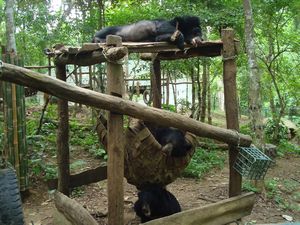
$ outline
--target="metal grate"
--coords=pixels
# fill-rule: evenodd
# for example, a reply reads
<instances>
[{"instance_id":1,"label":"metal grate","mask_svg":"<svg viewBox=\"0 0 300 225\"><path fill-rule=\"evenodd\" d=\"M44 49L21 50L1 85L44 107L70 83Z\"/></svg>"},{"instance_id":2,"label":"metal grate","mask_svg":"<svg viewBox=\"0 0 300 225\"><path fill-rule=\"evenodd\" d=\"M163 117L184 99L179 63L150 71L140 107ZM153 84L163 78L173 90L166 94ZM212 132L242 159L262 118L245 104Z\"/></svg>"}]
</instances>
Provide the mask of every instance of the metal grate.
<instances>
[{"instance_id":1,"label":"metal grate","mask_svg":"<svg viewBox=\"0 0 300 225\"><path fill-rule=\"evenodd\" d=\"M238 147L239 151L237 158L233 167L240 175L249 179L256 180L258 180L263 179L272 161L272 160L258 149L257 148L253 146L254 147Z\"/></svg>"}]
</instances>

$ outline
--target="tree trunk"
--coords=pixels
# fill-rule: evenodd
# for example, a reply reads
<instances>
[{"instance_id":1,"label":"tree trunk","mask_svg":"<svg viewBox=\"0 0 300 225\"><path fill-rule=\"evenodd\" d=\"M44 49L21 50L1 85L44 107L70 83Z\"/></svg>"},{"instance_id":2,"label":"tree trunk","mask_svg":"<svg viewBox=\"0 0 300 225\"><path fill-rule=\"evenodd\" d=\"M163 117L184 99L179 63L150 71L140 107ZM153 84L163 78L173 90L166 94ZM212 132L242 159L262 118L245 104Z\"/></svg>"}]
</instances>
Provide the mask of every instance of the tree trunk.
<instances>
[{"instance_id":1,"label":"tree trunk","mask_svg":"<svg viewBox=\"0 0 300 225\"><path fill-rule=\"evenodd\" d=\"M6 0L6 6L5 10L6 18L6 28L7 50L9 52L14 52L16 55L17 53L15 37L15 33L14 16L14 9L13 11L14 5L14 0Z\"/></svg>"},{"instance_id":2,"label":"tree trunk","mask_svg":"<svg viewBox=\"0 0 300 225\"><path fill-rule=\"evenodd\" d=\"M207 71L207 85L208 83L207 88L207 110L208 124L212 124L211 106L211 87L212 81L210 81L210 64L206 65L208 66Z\"/></svg>"},{"instance_id":3,"label":"tree trunk","mask_svg":"<svg viewBox=\"0 0 300 225\"><path fill-rule=\"evenodd\" d=\"M198 88L197 97L198 95L198 104L196 118L198 121L200 117L200 108L201 110L200 106L202 101L201 96L201 89L200 74L200 63L198 58L197 63L197 73L196 75L198 76L196 76Z\"/></svg>"},{"instance_id":4,"label":"tree trunk","mask_svg":"<svg viewBox=\"0 0 300 225\"><path fill-rule=\"evenodd\" d=\"M195 84L195 72L194 74L195 70L193 66L192 66L191 70L191 74L192 90L192 96L191 111L191 115L194 115L195 111L195 100L196 98L195 93L196 89Z\"/></svg>"},{"instance_id":5,"label":"tree trunk","mask_svg":"<svg viewBox=\"0 0 300 225\"><path fill-rule=\"evenodd\" d=\"M176 82L176 78L175 71L173 72L174 76L174 81L171 77L171 73L169 77L171 78L170 79L170 80L172 87L174 100L175 112L177 112L177 93Z\"/></svg>"},{"instance_id":6,"label":"tree trunk","mask_svg":"<svg viewBox=\"0 0 300 225\"><path fill-rule=\"evenodd\" d=\"M170 82L170 74L168 69L166 72L166 77L167 75L166 80L166 105L169 106L169 101L170 93L169 88L170 84L169 86Z\"/></svg>"},{"instance_id":7,"label":"tree trunk","mask_svg":"<svg viewBox=\"0 0 300 225\"><path fill-rule=\"evenodd\" d=\"M69 143L69 114L68 101L62 99L58 99L57 108L57 112L59 120L58 122L57 135L56 143L57 147L57 153L58 175L58 190L69 197L70 192L69 188L70 176L70 166ZM66 82L66 66L56 66L56 78Z\"/></svg>"},{"instance_id":8,"label":"tree trunk","mask_svg":"<svg viewBox=\"0 0 300 225\"><path fill-rule=\"evenodd\" d=\"M244 5L245 21L245 29L246 47L248 58L249 72L250 72L249 76L250 80L249 85L249 105L250 117L252 125L252 130L254 134L253 139L255 144L259 146L263 146L263 124L261 112L262 106L261 98L260 93L261 89L260 85L261 79L261 74L258 67L256 59L255 50L254 28L254 24L251 5L251 0L244 0L243 5Z\"/></svg>"},{"instance_id":9,"label":"tree trunk","mask_svg":"<svg viewBox=\"0 0 300 225\"><path fill-rule=\"evenodd\" d=\"M206 103L207 81L208 66L207 59L204 59L203 62L203 68L202 85L202 99L201 106L200 121L203 122L205 121L206 111Z\"/></svg>"}]
</instances>

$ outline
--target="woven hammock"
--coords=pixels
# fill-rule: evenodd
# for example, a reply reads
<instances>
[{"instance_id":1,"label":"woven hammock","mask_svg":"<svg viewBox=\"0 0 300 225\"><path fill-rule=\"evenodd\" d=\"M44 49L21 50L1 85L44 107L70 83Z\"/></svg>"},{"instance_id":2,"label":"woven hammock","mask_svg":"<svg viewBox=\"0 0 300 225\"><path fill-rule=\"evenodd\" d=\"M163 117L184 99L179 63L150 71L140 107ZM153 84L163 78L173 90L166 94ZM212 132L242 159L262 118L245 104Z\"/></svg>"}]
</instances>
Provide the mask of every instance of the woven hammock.
<instances>
[{"instance_id":1,"label":"woven hammock","mask_svg":"<svg viewBox=\"0 0 300 225\"><path fill-rule=\"evenodd\" d=\"M167 155L162 151L162 147L156 140L147 127L139 120L133 119L129 126L125 131L125 154L124 152L125 168L124 175L128 182L136 187L140 188L148 184L157 184L166 185L172 183L181 173L189 163L195 151L196 140L196 136L187 132L185 136L187 142L188 142L193 146L186 156L182 157L174 157ZM102 117L99 117L96 130L100 141L104 146L106 150L107 140L106 120Z\"/></svg>"}]
</instances>

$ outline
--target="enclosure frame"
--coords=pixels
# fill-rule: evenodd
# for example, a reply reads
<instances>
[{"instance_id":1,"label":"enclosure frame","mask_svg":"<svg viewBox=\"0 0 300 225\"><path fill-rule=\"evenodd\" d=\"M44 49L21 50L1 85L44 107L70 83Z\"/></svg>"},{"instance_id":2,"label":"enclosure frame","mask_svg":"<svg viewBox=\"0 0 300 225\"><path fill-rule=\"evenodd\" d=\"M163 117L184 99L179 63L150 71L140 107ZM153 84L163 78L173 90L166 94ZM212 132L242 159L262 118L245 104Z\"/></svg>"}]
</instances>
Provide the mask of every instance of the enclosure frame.
<instances>
[{"instance_id":1,"label":"enclosure frame","mask_svg":"<svg viewBox=\"0 0 300 225\"><path fill-rule=\"evenodd\" d=\"M58 102L58 112L59 118L57 136L58 190L67 195L69 194L70 181L69 162L68 135L68 105L67 100L69 100L97 107L104 106L104 109L111 111L109 116L115 119L108 119L108 147L108 154L114 157L111 163L108 163L108 183L114 184L113 189L108 192L108 199L109 209L108 218L109 224L119 225L123 224L123 196L123 176L119 176L124 173L124 149L122 138L123 114L137 117L142 119L146 118L150 122L154 121L159 114L160 119L166 119L163 125L173 126L190 131L196 134L201 134L196 129L201 125L206 133L206 136L225 141L229 146L229 165L230 169L229 184L229 197L237 196L241 194L241 175L234 170L233 165L238 153L238 146L249 146L252 138L238 133L239 129L236 78L236 63L238 43L234 38L234 33L232 29L223 29L221 33L222 35L222 41L203 42L200 46L196 47L186 45L185 51L180 51L174 46L164 43L122 43L114 37L111 41L107 39L107 46L104 44L87 44L80 48L69 48L59 45L54 49L53 54L55 57L56 77L64 81L66 80L66 65L71 64L81 66L88 66L102 62L107 61L108 65L108 79L112 79L109 83L110 87L109 91L112 96L109 98L103 94L93 94L80 88L71 87L65 83L65 88L61 82L57 82L61 89L66 91L52 89L54 81L46 77L41 78L37 73L27 79L39 80L41 84L30 82L26 82L21 79L10 76L9 72L13 73L18 71L0 72L0 79L18 83L24 85L31 86L48 93L53 94L61 98ZM153 60L154 82L157 90L161 90L160 71L160 60L169 60L203 56L210 57L223 56L223 75L225 102L227 130L210 126L192 119L169 112L163 112L162 110L148 109L149 107L142 108L136 104L121 99L122 95L123 83L122 66L119 60L130 52L148 52L152 53ZM99 98L100 106L88 99L82 99L87 95L95 100L96 96L105 98L102 103ZM156 92L154 95L155 101L154 106L159 108L161 100L159 98L162 93ZM81 93L80 98L76 99L73 95L72 90L77 90ZM141 115L137 110L139 109L147 111L147 115ZM128 113L126 109L131 106L137 107ZM116 146L114 136L120 141ZM42 86L50 80L51 85ZM24 69L20 73L31 73ZM64 96L64 92L68 92L69 96ZM180 125L180 121L186 123Z\"/></svg>"},{"instance_id":2,"label":"enclosure frame","mask_svg":"<svg viewBox=\"0 0 300 225\"><path fill-rule=\"evenodd\" d=\"M221 45L214 45L214 50L215 54L210 55L209 46L211 45L202 46L201 54L199 50L192 51L190 53L179 51L158 52L152 62L152 66L153 76L152 74L153 107L161 108L161 79L160 60L176 59L183 58L193 57L201 55L211 57L216 56L218 51L220 56L223 56L223 77L224 87L225 107L227 128L234 130L239 131L237 94L236 79L236 56L237 58L236 43L234 37L234 31L231 29L223 29L221 33L222 41L217 43L222 45L222 50L215 47ZM230 173L229 180L229 197L237 196L241 194L241 185L242 179L240 175L233 167L238 151L237 146L233 145L229 145L229 169ZM124 215L120 210L123 204L123 199L120 195L120 187L116 187L114 193L109 189L108 197L109 211L108 218L109 224L113 224L117 225L123 223L123 218L115 215ZM116 147L114 143L115 138L108 138L108 146L114 145L115 151L108 150L108 154L117 155L117 153L119 158L113 161L114 165L110 165L108 161L108 174L112 173L116 176L108 176L108 183L115 183L115 185L123 185L115 171L119 171L119 173L123 175L124 167L120 166L121 162L119 161L124 161L124 155L120 157L120 153L124 154L124 149L117 149L122 147ZM67 190L63 186L69 175L65 167L62 166L59 170L62 177L65 177L66 179L58 180L58 190ZM62 71L66 64L70 63L68 60L64 61L65 57L57 57L55 62L57 71ZM108 127L110 127L108 136L120 134L120 129L114 129L113 125L110 125L112 120L108 120ZM119 67L119 64L115 63L107 62L109 70ZM66 151L63 144L58 144L58 154L67 152ZM120 71L115 74L110 71L107 72L108 81L110 76L120 76ZM60 124L67 123L64 117L60 117ZM59 125L58 129L62 136L64 127ZM66 102L58 102L60 110ZM122 42L114 45L117 46L121 46ZM135 52L144 52L142 49ZM108 86L113 85L110 81ZM68 155L63 161L66 162ZM133 43L132 46L138 46ZM203 50L204 48L208 48L208 50ZM123 85L118 84L120 88ZM72 62L77 66L76 62ZM64 185L68 187L68 183ZM127 48L130 49L130 44ZM114 208L111 204L110 203L114 204ZM93 44L89 45L93 47Z\"/></svg>"}]
</instances>

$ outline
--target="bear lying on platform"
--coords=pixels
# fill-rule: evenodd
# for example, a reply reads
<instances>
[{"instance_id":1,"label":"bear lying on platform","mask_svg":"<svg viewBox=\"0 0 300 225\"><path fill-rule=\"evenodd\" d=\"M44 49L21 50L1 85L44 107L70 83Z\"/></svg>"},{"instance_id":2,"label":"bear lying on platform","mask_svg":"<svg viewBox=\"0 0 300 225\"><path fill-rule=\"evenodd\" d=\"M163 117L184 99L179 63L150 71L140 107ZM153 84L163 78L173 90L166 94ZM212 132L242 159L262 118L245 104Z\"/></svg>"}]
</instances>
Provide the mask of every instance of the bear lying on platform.
<instances>
[{"instance_id":1,"label":"bear lying on platform","mask_svg":"<svg viewBox=\"0 0 300 225\"><path fill-rule=\"evenodd\" d=\"M92 41L92 42L97 43L102 43L106 41L106 35L117 35L122 37L122 41L127 42L159 42L164 41L175 44L179 49L184 50L184 42L197 46L201 43L202 39L202 35L199 18L195 16L183 16L181 17L176 17L171 20L164 20L160 19L152 20L145 20L137 22L133 24L121 26L116 26L106 27L97 32L96 33Z\"/></svg>"}]
</instances>

